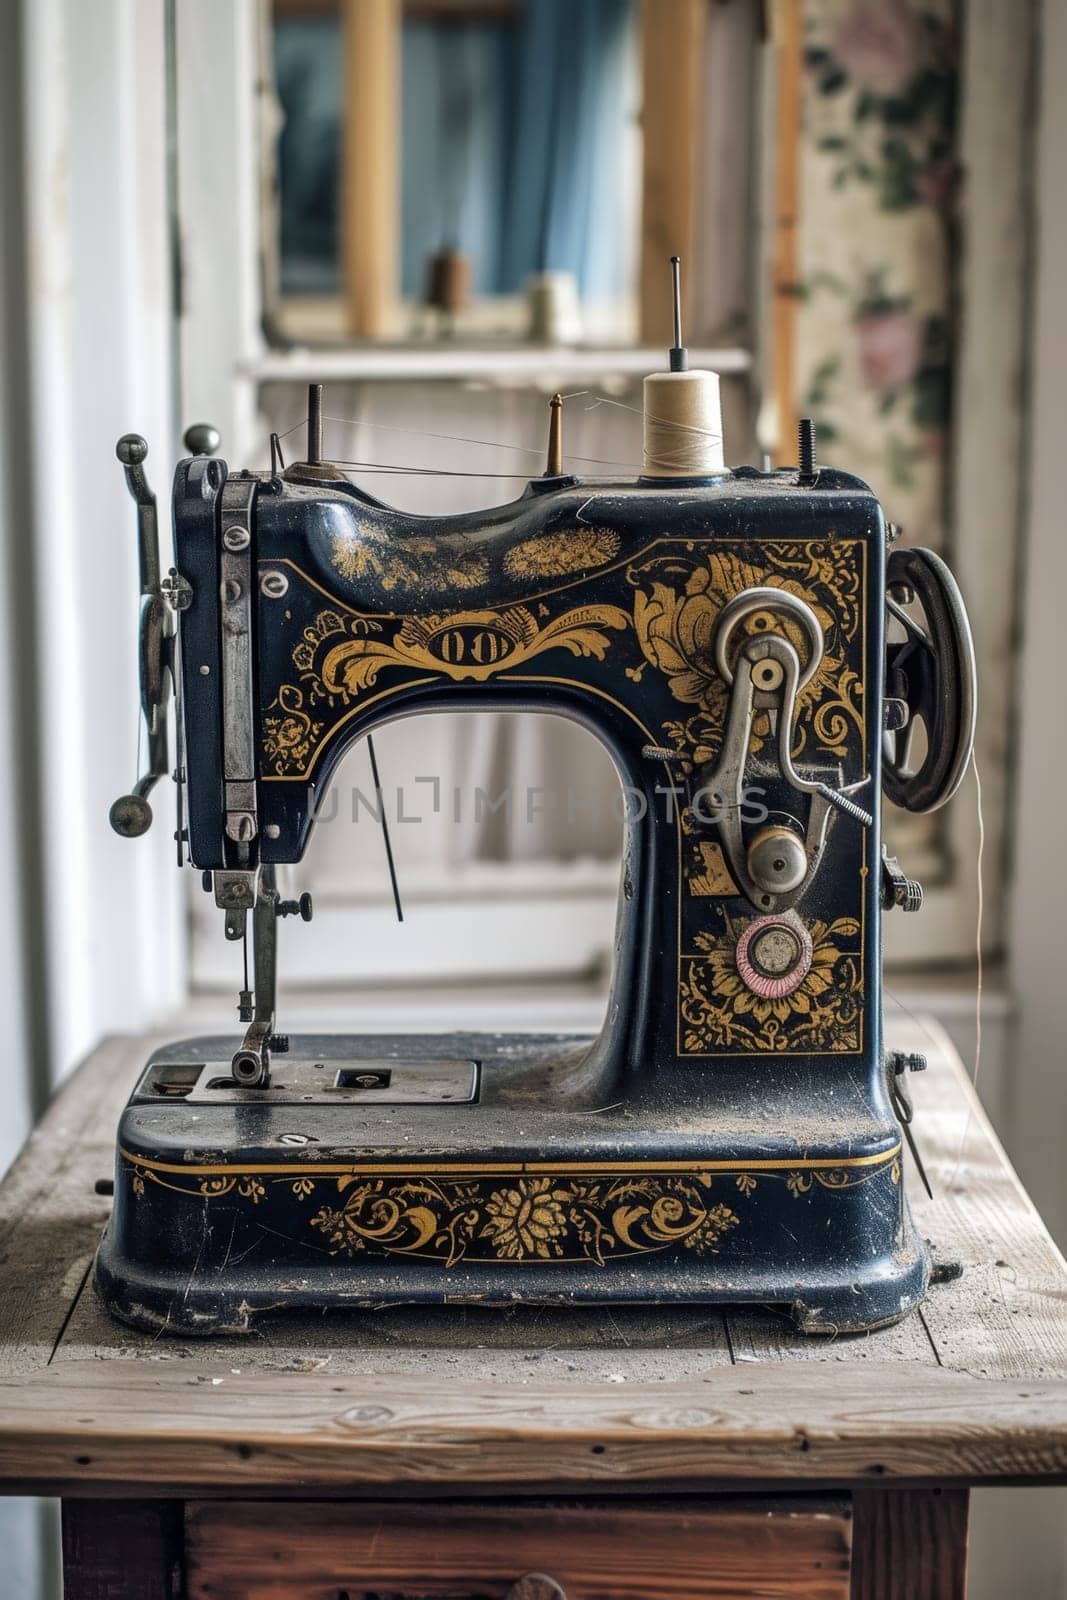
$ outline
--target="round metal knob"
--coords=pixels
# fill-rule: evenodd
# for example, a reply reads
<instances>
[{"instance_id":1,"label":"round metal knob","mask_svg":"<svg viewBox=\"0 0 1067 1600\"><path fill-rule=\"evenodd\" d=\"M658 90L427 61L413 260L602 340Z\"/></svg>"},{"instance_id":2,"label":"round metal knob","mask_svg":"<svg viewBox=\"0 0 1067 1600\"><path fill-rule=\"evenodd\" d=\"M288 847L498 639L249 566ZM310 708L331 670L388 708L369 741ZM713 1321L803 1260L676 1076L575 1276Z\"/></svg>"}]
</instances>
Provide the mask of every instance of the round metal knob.
<instances>
[{"instance_id":1,"label":"round metal knob","mask_svg":"<svg viewBox=\"0 0 1067 1600\"><path fill-rule=\"evenodd\" d=\"M141 436L133 433L123 435L116 443L116 455L119 461L125 466L133 466L140 465L146 458L148 451L147 441Z\"/></svg>"},{"instance_id":2,"label":"round metal knob","mask_svg":"<svg viewBox=\"0 0 1067 1600\"><path fill-rule=\"evenodd\" d=\"M143 835L151 825L153 818L152 810L147 800L134 794L119 796L109 810L109 821L114 831L122 837L133 838Z\"/></svg>"},{"instance_id":3,"label":"round metal knob","mask_svg":"<svg viewBox=\"0 0 1067 1600\"><path fill-rule=\"evenodd\" d=\"M310 893L304 891L297 900L289 900L279 901L276 906L276 916L281 917L299 915L302 920L307 923L311 922L313 917L313 901Z\"/></svg>"},{"instance_id":4,"label":"round metal knob","mask_svg":"<svg viewBox=\"0 0 1067 1600\"><path fill-rule=\"evenodd\" d=\"M790 995L804 980L810 970L813 957L813 945L809 931L793 912L780 916L769 915L757 919L746 926L735 948L735 961L738 974L749 989L762 999L777 1000Z\"/></svg>"},{"instance_id":5,"label":"round metal knob","mask_svg":"<svg viewBox=\"0 0 1067 1600\"><path fill-rule=\"evenodd\" d=\"M803 883L808 870L808 860L802 839L788 827L772 826L761 829L752 840L747 851L747 866L750 877L760 889L773 894L791 893Z\"/></svg>"},{"instance_id":6,"label":"round metal knob","mask_svg":"<svg viewBox=\"0 0 1067 1600\"><path fill-rule=\"evenodd\" d=\"M183 441L186 448L193 456L213 455L219 448L221 441L219 430L209 423L197 423L189 426L184 432Z\"/></svg>"}]
</instances>

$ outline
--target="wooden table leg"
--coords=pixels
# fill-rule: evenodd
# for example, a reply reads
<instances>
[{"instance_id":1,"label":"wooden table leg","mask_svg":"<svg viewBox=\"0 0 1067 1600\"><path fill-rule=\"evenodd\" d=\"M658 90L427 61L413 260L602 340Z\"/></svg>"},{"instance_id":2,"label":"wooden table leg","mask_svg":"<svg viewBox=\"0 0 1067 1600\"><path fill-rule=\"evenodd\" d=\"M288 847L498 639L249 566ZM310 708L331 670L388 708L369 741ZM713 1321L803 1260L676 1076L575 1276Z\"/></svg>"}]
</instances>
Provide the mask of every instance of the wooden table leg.
<instances>
[{"instance_id":1,"label":"wooden table leg","mask_svg":"<svg viewBox=\"0 0 1067 1600\"><path fill-rule=\"evenodd\" d=\"M181 1501L69 1499L62 1502L63 1600L116 1600L123 1595L140 1600L177 1600L184 1593L183 1510Z\"/></svg>"},{"instance_id":2,"label":"wooden table leg","mask_svg":"<svg viewBox=\"0 0 1067 1600\"><path fill-rule=\"evenodd\" d=\"M911 1489L858 1490L853 1496L853 1535L851 1600L965 1600L966 1583L969 1492L965 1489Z\"/></svg>"}]
</instances>

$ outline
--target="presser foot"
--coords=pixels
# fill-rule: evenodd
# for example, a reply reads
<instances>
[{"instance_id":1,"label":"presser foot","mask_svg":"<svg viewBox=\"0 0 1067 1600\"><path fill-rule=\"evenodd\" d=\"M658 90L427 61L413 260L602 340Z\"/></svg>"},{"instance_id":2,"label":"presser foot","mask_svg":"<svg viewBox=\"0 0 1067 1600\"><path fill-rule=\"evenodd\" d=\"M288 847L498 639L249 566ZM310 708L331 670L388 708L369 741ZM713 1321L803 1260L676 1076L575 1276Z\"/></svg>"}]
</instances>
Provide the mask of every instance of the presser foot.
<instances>
[{"instance_id":1,"label":"presser foot","mask_svg":"<svg viewBox=\"0 0 1067 1600\"><path fill-rule=\"evenodd\" d=\"M120 1121L113 1214L98 1255L94 1282L107 1311L136 1327L194 1335L246 1333L268 1314L426 1305L748 1304L781 1308L805 1334L862 1332L901 1318L925 1296L931 1264L903 1200L900 1126L867 1106L845 1121L826 1064L808 1076L803 1061L753 1087L752 1074L723 1062L703 1102L692 1088L683 1104L666 1068L631 1097L597 1079L596 1042L562 1037L459 1034L402 1038L294 1036L266 1092L233 1084L227 1040L200 1040L166 1048L148 1064Z\"/></svg>"}]
</instances>

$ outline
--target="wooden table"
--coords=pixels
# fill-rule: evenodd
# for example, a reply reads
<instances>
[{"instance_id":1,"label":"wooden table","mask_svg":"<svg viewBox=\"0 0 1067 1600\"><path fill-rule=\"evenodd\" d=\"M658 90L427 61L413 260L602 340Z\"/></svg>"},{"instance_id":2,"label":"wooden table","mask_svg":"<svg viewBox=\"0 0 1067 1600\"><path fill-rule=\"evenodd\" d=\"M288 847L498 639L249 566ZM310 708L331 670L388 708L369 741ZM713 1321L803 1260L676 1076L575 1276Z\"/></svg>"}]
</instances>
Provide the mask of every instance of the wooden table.
<instances>
[{"instance_id":1,"label":"wooden table","mask_svg":"<svg viewBox=\"0 0 1067 1600\"><path fill-rule=\"evenodd\" d=\"M945 1600L964 1594L968 1487L976 1484L1053 1482L1067 1477L1067 1273L975 1100L959 1062L936 1028L910 1022L894 1029L893 1046L927 1051L931 1070L913 1082L918 1142L936 1194L932 1202L909 1177L915 1214L938 1259L964 1267L902 1324L861 1338L805 1339L778 1314L698 1308L385 1310L347 1319L278 1320L247 1340L185 1341L132 1333L102 1315L89 1284L92 1255L110 1204L93 1186L111 1173L115 1120L151 1040L109 1040L67 1085L0 1190L0 1489L63 1496L66 1594L73 1598L334 1600L368 1594L504 1596L523 1573L546 1571L572 1600L633 1596L806 1596L808 1600ZM531 1579L516 1595L545 1600L557 1591Z\"/></svg>"}]
</instances>

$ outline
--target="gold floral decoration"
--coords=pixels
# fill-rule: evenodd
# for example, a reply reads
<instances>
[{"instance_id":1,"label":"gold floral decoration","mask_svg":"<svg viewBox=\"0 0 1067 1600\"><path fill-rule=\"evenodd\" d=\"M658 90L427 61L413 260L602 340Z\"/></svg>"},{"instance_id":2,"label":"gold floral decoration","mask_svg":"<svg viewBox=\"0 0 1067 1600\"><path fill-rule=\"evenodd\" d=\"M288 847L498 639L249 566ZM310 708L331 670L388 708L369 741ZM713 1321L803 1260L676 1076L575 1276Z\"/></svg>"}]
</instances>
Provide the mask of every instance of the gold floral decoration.
<instances>
[{"instance_id":1,"label":"gold floral decoration","mask_svg":"<svg viewBox=\"0 0 1067 1600\"><path fill-rule=\"evenodd\" d=\"M769 547L758 566L728 550L711 550L701 556L661 555L628 570L627 577L635 589L634 625L646 663L666 675L675 701L699 708L690 718L663 723L668 740L698 763L713 760L721 743L730 691L715 669L712 642L718 615L727 601L749 587L775 587L806 602L816 615L824 636L824 655L810 681L798 694L793 755L801 756L812 731L821 751L843 759L850 735L862 731L862 680L845 661L846 646L854 639L860 623L860 563L856 561L857 541L797 541ZM752 749L757 752L770 733L770 713L758 710L753 721ZM804 662L807 647L797 623L784 617L781 624Z\"/></svg>"},{"instance_id":2,"label":"gold floral decoration","mask_svg":"<svg viewBox=\"0 0 1067 1600\"><path fill-rule=\"evenodd\" d=\"M338 1207L324 1206L312 1220L334 1249L352 1255L375 1249L397 1254L431 1256L453 1266L458 1260L530 1263L552 1261L592 1261L601 1265L615 1257L652 1252L678 1246L699 1254L716 1252L725 1234L739 1225L739 1217L725 1205L710 1201L711 1178L656 1175L597 1180L562 1173L556 1176L519 1177L501 1186L479 1181L398 1181L386 1178L337 1180L344 1199Z\"/></svg>"},{"instance_id":3,"label":"gold floral decoration","mask_svg":"<svg viewBox=\"0 0 1067 1600\"><path fill-rule=\"evenodd\" d=\"M303 693L296 685L284 684L279 689L277 697L266 710L263 721L263 755L275 773L281 773L291 766L299 767L305 765L324 726L322 721L312 719L305 710Z\"/></svg>"},{"instance_id":4,"label":"gold floral decoration","mask_svg":"<svg viewBox=\"0 0 1067 1600\"><path fill-rule=\"evenodd\" d=\"M333 565L341 576L351 582L372 578L379 582L383 591L391 592L398 587L447 590L476 588L488 582L489 562L486 550L474 545L457 552L451 541L427 537L384 538L365 528L353 533L336 533L332 542Z\"/></svg>"},{"instance_id":5,"label":"gold floral decoration","mask_svg":"<svg viewBox=\"0 0 1067 1600\"><path fill-rule=\"evenodd\" d=\"M900 1181L899 1145L883 1154L848 1161L760 1163L759 1172L717 1167L715 1175L699 1166L666 1172L640 1166L603 1176L561 1168L541 1174L491 1175L457 1169L455 1175L403 1169L375 1176L352 1171L330 1178L311 1169L185 1175L163 1165L126 1158L133 1200L141 1200L149 1183L202 1202L230 1197L254 1207L278 1191L299 1206L312 1193L328 1193L329 1201L307 1220L331 1254L419 1257L449 1268L461 1261L480 1263L609 1265L613 1260L675 1249L698 1255L717 1254L743 1219L713 1193L719 1177L732 1184L740 1203L766 1184L780 1181L797 1201L818 1190L839 1192L888 1176L894 1185Z\"/></svg>"},{"instance_id":6,"label":"gold floral decoration","mask_svg":"<svg viewBox=\"0 0 1067 1600\"><path fill-rule=\"evenodd\" d=\"M707 1055L718 1050L742 1048L760 1052L792 1050L858 1050L861 1046L862 980L859 955L842 949L839 940L854 940L861 930L857 918L841 917L829 923L817 920L807 925L813 948L811 965L804 979L789 995L768 999L751 991L737 969L735 950L742 928L727 919L725 934L698 933L694 940L704 959L686 958L681 986L681 1013L685 1029L685 1051Z\"/></svg>"},{"instance_id":7,"label":"gold floral decoration","mask_svg":"<svg viewBox=\"0 0 1067 1600\"><path fill-rule=\"evenodd\" d=\"M601 567L611 561L618 552L620 540L617 532L611 529L583 528L538 535L512 547L503 558L503 569L512 577L545 577L560 576Z\"/></svg>"},{"instance_id":8,"label":"gold floral decoration","mask_svg":"<svg viewBox=\"0 0 1067 1600\"><path fill-rule=\"evenodd\" d=\"M494 1192L486 1204L487 1219L480 1235L491 1241L497 1253L503 1258L518 1259L533 1257L547 1258L562 1254L562 1240L568 1228L568 1207L574 1196L568 1187L556 1186L546 1176L519 1181L515 1186Z\"/></svg>"}]
</instances>

